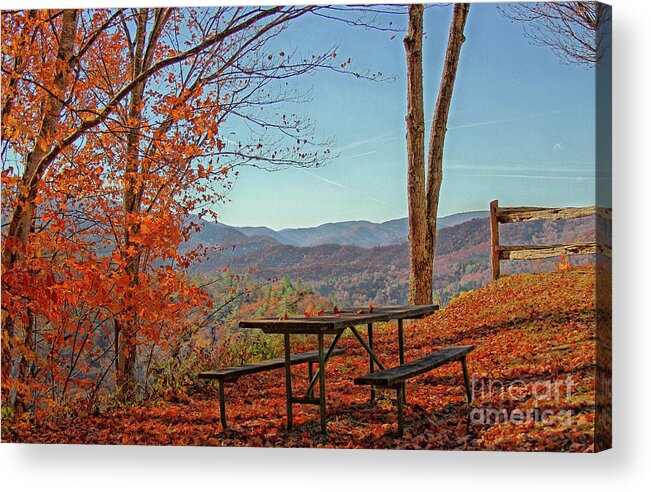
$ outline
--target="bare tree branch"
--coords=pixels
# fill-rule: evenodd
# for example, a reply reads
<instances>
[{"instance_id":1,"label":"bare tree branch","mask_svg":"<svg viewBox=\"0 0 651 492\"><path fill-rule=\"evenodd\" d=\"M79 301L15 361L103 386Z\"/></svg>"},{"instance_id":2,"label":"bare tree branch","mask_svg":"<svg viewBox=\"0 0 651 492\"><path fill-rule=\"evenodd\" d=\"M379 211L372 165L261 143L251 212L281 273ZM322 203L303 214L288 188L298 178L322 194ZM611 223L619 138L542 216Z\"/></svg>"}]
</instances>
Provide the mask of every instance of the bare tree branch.
<instances>
[{"instance_id":1,"label":"bare tree branch","mask_svg":"<svg viewBox=\"0 0 651 492\"><path fill-rule=\"evenodd\" d=\"M533 3L512 3L505 7L497 6L501 13L513 22L522 23L525 36L535 45L550 48L563 62L582 65L590 67L599 62L610 47L605 40L610 38L602 30L610 25L611 17L611 9L597 2L537 2Z\"/></svg>"}]
</instances>

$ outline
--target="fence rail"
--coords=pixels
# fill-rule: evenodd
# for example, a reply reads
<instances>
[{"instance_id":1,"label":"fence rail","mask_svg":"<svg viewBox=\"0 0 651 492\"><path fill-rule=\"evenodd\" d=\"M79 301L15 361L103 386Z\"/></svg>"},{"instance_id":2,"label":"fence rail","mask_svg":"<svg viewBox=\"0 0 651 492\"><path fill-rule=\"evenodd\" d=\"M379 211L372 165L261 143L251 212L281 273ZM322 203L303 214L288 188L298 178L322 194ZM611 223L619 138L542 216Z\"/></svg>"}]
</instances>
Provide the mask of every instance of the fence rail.
<instances>
[{"instance_id":1,"label":"fence rail","mask_svg":"<svg viewBox=\"0 0 651 492\"><path fill-rule=\"evenodd\" d=\"M500 277L500 260L528 260L579 254L586 255L597 254L607 256L612 256L611 246L595 242L563 244L537 245L519 245L499 246L499 224L540 220L564 220L585 217L594 215L606 220L612 220L612 210L594 206L578 208L498 207L498 201L494 200L490 204L491 244L491 258L493 281Z\"/></svg>"}]
</instances>

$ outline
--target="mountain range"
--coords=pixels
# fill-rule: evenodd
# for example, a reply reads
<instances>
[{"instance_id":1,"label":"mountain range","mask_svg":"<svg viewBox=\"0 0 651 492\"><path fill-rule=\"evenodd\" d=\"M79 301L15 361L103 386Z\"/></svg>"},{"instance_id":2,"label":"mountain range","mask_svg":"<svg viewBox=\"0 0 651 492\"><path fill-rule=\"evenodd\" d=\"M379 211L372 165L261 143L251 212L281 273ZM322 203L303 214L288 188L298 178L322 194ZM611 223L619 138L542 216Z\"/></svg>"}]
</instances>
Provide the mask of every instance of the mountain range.
<instances>
[{"instance_id":1,"label":"mountain range","mask_svg":"<svg viewBox=\"0 0 651 492\"><path fill-rule=\"evenodd\" d=\"M314 227L300 228L288 228L276 231L264 226L251 226L239 227L205 222L198 238L213 244L224 242L257 242L253 238L267 238L272 239L281 244L304 247L315 246L326 244L351 245L367 248L397 244L406 240L408 232L408 220L406 217L378 223L363 220L328 223ZM439 218L437 222L437 228L441 229L459 224L478 217L487 217L489 213L482 211L474 211L455 214ZM263 244L262 240L257 244Z\"/></svg>"},{"instance_id":2,"label":"mountain range","mask_svg":"<svg viewBox=\"0 0 651 492\"><path fill-rule=\"evenodd\" d=\"M339 304L406 304L409 264L407 234L407 219L398 219L378 224L365 221L357 221L326 224L317 227L276 231L259 227L236 227L206 222L202 230L193 236L188 246L200 244L216 247L206 260L192 267L190 273L205 276L227 269L233 273L247 274L256 281L285 278L309 284L320 295L334 297ZM479 288L490 280L490 227L488 213L479 211L460 214L439 219L436 249L434 288L440 302L444 304L463 291ZM594 241L595 231L594 216L574 220L540 221L500 225L501 244L545 244ZM505 274L526 271L541 271L551 269L558 259L550 259L503 263L502 270ZM584 261L584 257L575 257L571 262Z\"/></svg>"}]
</instances>

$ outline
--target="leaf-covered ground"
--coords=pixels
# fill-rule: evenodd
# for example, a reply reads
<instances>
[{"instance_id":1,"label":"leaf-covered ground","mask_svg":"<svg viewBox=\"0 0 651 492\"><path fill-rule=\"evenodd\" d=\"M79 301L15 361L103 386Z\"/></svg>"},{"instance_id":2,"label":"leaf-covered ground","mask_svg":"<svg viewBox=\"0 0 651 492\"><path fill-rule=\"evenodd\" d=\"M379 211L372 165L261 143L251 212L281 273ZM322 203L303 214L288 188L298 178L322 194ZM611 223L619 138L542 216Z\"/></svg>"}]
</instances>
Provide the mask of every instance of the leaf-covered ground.
<instances>
[{"instance_id":1,"label":"leaf-covered ground","mask_svg":"<svg viewBox=\"0 0 651 492\"><path fill-rule=\"evenodd\" d=\"M475 344L476 348L467 359L476 399L469 406L466 401L460 364L449 364L408 382L404 437L397 438L394 392L378 390L378 399L371 403L368 388L353 385L353 378L368 371L368 358L356 339L348 333L339 344L347 353L330 361L327 372L328 437L319 434L318 406L294 405L294 430L286 432L284 374L281 370L245 377L227 388L227 414L231 428L223 432L220 426L217 393L213 386L199 381L171 401L157 401L84 418L54 420L35 426L26 421L13 426L5 440L24 442L176 445L312 447L553 451L589 451L593 450L595 385L595 277L593 269L509 277L462 296L434 316L410 324L404 329L407 361L449 345ZM394 325L384 325L375 331L375 346L386 367L398 364L397 330ZM294 366L294 389L307 387L307 366ZM307 339L305 349L315 348Z\"/></svg>"}]
</instances>

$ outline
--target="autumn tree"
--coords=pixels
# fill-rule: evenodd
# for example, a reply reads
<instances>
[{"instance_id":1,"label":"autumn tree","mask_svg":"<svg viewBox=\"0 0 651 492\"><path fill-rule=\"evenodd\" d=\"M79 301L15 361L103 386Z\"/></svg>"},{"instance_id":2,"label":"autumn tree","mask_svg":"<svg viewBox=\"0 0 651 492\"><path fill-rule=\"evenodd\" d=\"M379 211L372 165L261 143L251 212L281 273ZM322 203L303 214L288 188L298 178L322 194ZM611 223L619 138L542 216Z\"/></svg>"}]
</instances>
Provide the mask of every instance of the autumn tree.
<instances>
[{"instance_id":1,"label":"autumn tree","mask_svg":"<svg viewBox=\"0 0 651 492\"><path fill-rule=\"evenodd\" d=\"M27 361L33 358L34 337L33 332L33 306L20 304L20 296L25 296L30 290L11 289L10 285L30 276L30 268L14 268L29 254L27 247L30 237L35 231L39 187L47 167L46 161L53 145L66 129L62 123L66 116L72 84L76 83L74 69L78 59L110 24L111 18L97 19L84 38L79 32L79 11L70 10L57 12L41 11L17 12L2 12L2 25L4 41L2 65L3 203L3 217L9 217L9 224L3 226L2 268L3 275L2 310L2 357L3 395L5 403L15 361L19 360L16 381L26 381ZM7 164L9 153L16 157L15 167ZM79 52L74 50L79 33ZM21 333L16 330L17 322L23 327ZM18 355L11 349L22 347Z\"/></svg>"},{"instance_id":2,"label":"autumn tree","mask_svg":"<svg viewBox=\"0 0 651 492\"><path fill-rule=\"evenodd\" d=\"M229 188L235 167L246 163L261 166L314 166L327 160L328 149L314 143L309 127L295 115L273 115L260 110L291 100L291 96L273 84L318 68L328 67L331 51L295 60L288 52L273 53L266 47L284 24L310 10L298 10L263 24L257 24L206 49L199 60L186 61L152 78L150 85L155 87L145 102L146 83L135 87L116 132L127 130L126 148L118 147L128 167L124 175L122 203L126 222L119 247L132 289L140 289L139 275L144 258L152 269L151 260L161 256L160 252L167 250L181 269L185 268L188 255L182 259L173 256L180 244L178 240L167 245L152 241L152 233L171 217L186 218L192 213L208 212L210 206L224 196L220 189ZM176 37L157 35L166 31L158 24L166 19L160 10L142 9L133 30L135 34L130 57L132 65L131 74L137 74L152 63L148 55L159 50L178 49ZM127 311L116 324L118 387L127 394L132 393L135 385L136 354L141 323L136 313ZM175 14L186 19L179 21L193 35L200 37L212 22L217 24L212 29L224 30L230 21L231 10L227 9L210 16L199 10L185 9ZM219 130L226 120L232 125L236 118L259 130L243 144L224 137ZM182 231L185 240L195 223L171 226ZM148 225L147 240L142 239L143 225Z\"/></svg>"},{"instance_id":3,"label":"autumn tree","mask_svg":"<svg viewBox=\"0 0 651 492\"><path fill-rule=\"evenodd\" d=\"M436 245L436 228L439 197L442 180L442 157L448 117L461 49L464 39L464 30L470 4L454 4L446 52L438 95L434 111L427 152L427 169L425 165L425 139L422 48L423 42L423 4L409 5L408 31L404 41L407 63L407 95L408 107L406 119L407 127L409 234L410 269L408 299L409 304L432 304L434 256Z\"/></svg>"},{"instance_id":4,"label":"autumn tree","mask_svg":"<svg viewBox=\"0 0 651 492\"><path fill-rule=\"evenodd\" d=\"M3 402L12 390L16 401L48 395L57 402L70 386L91 387L94 396L112 368L116 368L116 386L129 394L136 388L137 352L145 346L150 353L173 342L179 331L191 322L190 313L207 307L208 299L183 273L188 264L201 258L201 250L178 251L197 225L187 220L190 214L206 212L232 183L236 166L243 163L311 166L327 159L327 149L314 144L304 121L293 115L260 115L260 109L287 99L273 85L316 68L331 66L332 52L295 59L290 54L271 52L272 41L289 21L312 11L315 7L225 8L210 9L121 9L113 10L2 12L3 35L8 41L3 52L3 216L9 220L3 226L2 281L3 351ZM223 123L238 118L260 129L257 140L241 144L218 133Z\"/></svg>"}]
</instances>

